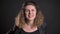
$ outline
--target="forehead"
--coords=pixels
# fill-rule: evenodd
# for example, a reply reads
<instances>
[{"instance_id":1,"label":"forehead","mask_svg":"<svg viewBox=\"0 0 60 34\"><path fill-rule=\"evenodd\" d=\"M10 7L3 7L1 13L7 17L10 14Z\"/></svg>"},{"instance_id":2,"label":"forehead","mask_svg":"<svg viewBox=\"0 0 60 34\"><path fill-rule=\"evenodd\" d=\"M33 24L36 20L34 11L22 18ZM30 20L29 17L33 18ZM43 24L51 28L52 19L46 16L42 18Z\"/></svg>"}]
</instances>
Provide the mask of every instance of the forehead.
<instances>
[{"instance_id":1,"label":"forehead","mask_svg":"<svg viewBox=\"0 0 60 34\"><path fill-rule=\"evenodd\" d=\"M33 5L28 5L24 8L27 9L35 9L35 6Z\"/></svg>"}]
</instances>

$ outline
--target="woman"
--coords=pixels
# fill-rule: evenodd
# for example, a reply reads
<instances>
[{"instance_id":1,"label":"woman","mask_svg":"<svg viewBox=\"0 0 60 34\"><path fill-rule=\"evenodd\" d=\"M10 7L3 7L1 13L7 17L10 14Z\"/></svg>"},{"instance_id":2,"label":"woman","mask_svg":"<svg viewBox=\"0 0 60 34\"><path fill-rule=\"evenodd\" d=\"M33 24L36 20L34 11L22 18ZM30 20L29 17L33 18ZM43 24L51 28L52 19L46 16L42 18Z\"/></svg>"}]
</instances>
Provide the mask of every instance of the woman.
<instances>
[{"instance_id":1,"label":"woman","mask_svg":"<svg viewBox=\"0 0 60 34\"><path fill-rule=\"evenodd\" d=\"M37 6L37 4L35 2L31 1L28 1L24 2L21 9L18 14L18 15L15 19L15 24L13 28L8 32L6 33L9 34L46 34L46 30L45 32L46 27L46 23L44 21L44 16L39 8L39 6Z\"/></svg>"}]
</instances>

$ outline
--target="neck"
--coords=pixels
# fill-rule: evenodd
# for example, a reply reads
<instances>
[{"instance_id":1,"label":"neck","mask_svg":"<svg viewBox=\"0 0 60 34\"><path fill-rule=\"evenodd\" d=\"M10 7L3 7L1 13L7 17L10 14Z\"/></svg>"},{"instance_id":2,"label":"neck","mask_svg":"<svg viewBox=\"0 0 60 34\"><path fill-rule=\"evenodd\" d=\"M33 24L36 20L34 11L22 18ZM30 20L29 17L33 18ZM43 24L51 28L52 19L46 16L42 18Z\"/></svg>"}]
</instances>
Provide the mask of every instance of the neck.
<instances>
[{"instance_id":1,"label":"neck","mask_svg":"<svg viewBox=\"0 0 60 34\"><path fill-rule=\"evenodd\" d=\"M29 21L27 21L27 25L31 26L32 24L33 26L33 22L35 21L31 20Z\"/></svg>"}]
</instances>

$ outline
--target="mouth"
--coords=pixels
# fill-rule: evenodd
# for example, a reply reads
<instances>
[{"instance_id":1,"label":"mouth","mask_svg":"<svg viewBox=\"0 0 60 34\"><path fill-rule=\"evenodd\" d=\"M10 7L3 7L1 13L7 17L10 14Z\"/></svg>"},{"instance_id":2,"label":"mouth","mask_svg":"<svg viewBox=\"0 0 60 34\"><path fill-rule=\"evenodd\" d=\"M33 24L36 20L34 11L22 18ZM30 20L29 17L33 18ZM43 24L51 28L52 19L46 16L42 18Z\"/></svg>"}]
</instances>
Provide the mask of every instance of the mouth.
<instances>
[{"instance_id":1,"label":"mouth","mask_svg":"<svg viewBox=\"0 0 60 34\"><path fill-rule=\"evenodd\" d=\"M32 15L28 15L29 18L32 18L34 16Z\"/></svg>"}]
</instances>

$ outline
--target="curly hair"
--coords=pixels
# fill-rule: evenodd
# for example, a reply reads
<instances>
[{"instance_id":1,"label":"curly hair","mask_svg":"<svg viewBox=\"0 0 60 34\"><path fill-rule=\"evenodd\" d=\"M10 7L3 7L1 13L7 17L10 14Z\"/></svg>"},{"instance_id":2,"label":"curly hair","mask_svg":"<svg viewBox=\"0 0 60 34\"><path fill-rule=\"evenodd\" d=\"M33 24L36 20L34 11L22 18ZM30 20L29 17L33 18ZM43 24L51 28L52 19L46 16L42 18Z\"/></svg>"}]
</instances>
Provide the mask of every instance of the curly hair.
<instances>
[{"instance_id":1,"label":"curly hair","mask_svg":"<svg viewBox=\"0 0 60 34\"><path fill-rule=\"evenodd\" d=\"M22 7L18 14L16 18L16 24L19 28L23 28L22 27L25 23L25 13L24 15L25 8L27 5L31 5L35 6L36 10L37 10L36 17L32 26L37 26L38 27L42 25L44 20L44 15L43 15L41 10L37 4L36 3L36 2L31 1L27 1L23 3L22 6Z\"/></svg>"}]
</instances>

